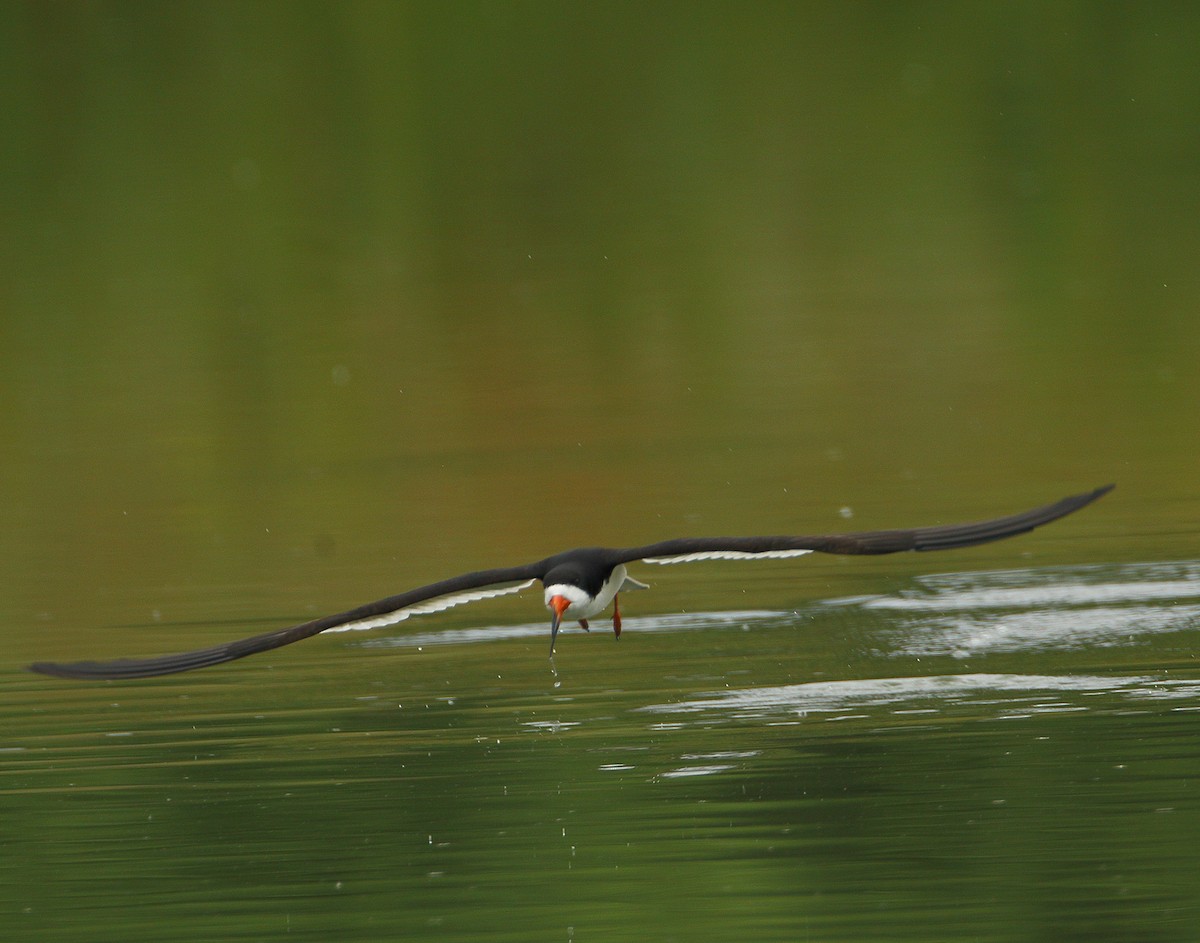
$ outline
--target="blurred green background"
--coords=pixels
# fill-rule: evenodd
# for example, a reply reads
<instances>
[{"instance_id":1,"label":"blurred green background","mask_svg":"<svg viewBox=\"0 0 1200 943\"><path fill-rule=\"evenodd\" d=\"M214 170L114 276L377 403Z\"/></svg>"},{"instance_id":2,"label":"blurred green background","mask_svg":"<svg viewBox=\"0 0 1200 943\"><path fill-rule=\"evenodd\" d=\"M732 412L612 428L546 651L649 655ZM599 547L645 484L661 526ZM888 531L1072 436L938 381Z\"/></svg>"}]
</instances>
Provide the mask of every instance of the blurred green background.
<instances>
[{"instance_id":1,"label":"blurred green background","mask_svg":"<svg viewBox=\"0 0 1200 943\"><path fill-rule=\"evenodd\" d=\"M1185 7L1069 4L576 4L528 3L129 3L5 4L2 39L3 441L6 561L31 553L33 569L158 568L155 578L227 560L229 578L264 560L255 538L268 526L332 535L338 547L452 545L448 559L481 564L582 541L622 542L678 530L691 512L723 528L835 525L834 508L878 503L879 523L913 523L913 515L990 513L1116 478L1141 497L1194 499L1200 146L1200 86L1190 75L1199 14ZM99 529L110 552L79 561L76 533ZM167 517L173 540L145 540Z\"/></svg>"},{"instance_id":2,"label":"blurred green background","mask_svg":"<svg viewBox=\"0 0 1200 943\"><path fill-rule=\"evenodd\" d=\"M165 688L75 688L15 674L27 660L176 651L338 609L470 569L520 562L579 544L629 544L692 533L817 532L913 525L1005 514L1115 480L1114 496L1032 544L999 545L947 562L821 560L753 575L675 576L636 600L641 612L791 606L931 569L1058 563L1181 561L1195 556L1200 272L1200 8L1185 4L1004 3L527 2L6 2L0 8L0 614L5 669L23 700L10 704L12 735L32 749L78 733L79 716ZM195 724L255 711L253 692L282 713L354 690L372 654L350 651L321 693L308 686L343 644L322 639L278 657L299 672L289 679L248 663L231 670L219 703L174 716L182 757ZM542 639L505 650L541 675L512 697L547 698ZM435 671L475 679L484 672L470 646L441 655ZM692 937L727 938L733 924L676 917ZM659 690L680 683L661 663L628 682ZM598 639L570 638L580 658L616 659ZM539 619L538 601L523 600L496 619ZM781 917L757 938L795 938L796 922ZM36 771L38 791L68 790L47 765ZM558 745L525 769L546 776L563 752ZM113 939L137 938L139 924L114 924ZM249 770L245 781L272 783L268 767ZM135 718L167 710L156 695ZM130 769L165 760L151 748ZM474 911L485 935L493 910ZM53 821L54 804L27 821Z\"/></svg>"}]
</instances>

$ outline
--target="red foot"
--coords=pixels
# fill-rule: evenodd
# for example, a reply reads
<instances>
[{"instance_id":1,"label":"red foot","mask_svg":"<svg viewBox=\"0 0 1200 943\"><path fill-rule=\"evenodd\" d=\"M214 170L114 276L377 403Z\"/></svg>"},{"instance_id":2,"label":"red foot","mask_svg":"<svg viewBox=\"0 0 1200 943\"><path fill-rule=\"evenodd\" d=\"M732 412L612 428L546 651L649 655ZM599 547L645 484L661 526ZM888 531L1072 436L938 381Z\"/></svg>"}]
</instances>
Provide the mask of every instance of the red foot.
<instances>
[{"instance_id":1,"label":"red foot","mask_svg":"<svg viewBox=\"0 0 1200 943\"><path fill-rule=\"evenodd\" d=\"M579 620L579 624L585 631L589 631L589 626L588 622L585 618L584 620Z\"/></svg>"}]
</instances>

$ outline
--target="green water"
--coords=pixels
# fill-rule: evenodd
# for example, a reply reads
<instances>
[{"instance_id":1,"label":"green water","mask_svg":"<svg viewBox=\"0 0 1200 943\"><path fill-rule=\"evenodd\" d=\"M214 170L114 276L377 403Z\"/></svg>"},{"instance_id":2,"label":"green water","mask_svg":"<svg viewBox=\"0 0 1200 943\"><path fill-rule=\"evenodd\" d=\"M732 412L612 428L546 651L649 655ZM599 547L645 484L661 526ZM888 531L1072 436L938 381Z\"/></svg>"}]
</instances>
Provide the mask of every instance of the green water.
<instances>
[{"instance_id":1,"label":"green water","mask_svg":"<svg viewBox=\"0 0 1200 943\"><path fill-rule=\"evenodd\" d=\"M1046 5L519 4L11 3L0 9L0 669L0 906L5 938L43 941L352 940L1191 940L1200 915L1200 777L1196 446L1200 383L1196 44L1200 22L1185 8ZM951 553L638 569L653 589L624 597L625 633L569 631L552 666L538 593L455 610L378 632L332 634L217 669L136 683L71 684L22 672L28 661L176 652L264 631L450 576L587 544L632 545L684 534L827 532L973 520L1021 510L1114 480L1118 490L1078 515L1016 540Z\"/></svg>"}]
</instances>

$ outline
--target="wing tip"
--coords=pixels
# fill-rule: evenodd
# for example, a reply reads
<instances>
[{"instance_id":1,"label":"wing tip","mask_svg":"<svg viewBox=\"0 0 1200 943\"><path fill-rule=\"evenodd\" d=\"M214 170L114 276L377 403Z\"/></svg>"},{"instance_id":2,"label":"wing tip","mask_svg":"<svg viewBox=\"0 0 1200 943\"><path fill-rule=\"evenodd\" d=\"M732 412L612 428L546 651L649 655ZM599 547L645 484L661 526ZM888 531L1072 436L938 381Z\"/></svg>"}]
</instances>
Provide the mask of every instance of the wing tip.
<instances>
[{"instance_id":1,"label":"wing tip","mask_svg":"<svg viewBox=\"0 0 1200 943\"><path fill-rule=\"evenodd\" d=\"M89 681L118 680L130 680L161 676L204 667L217 662L203 661L193 661L189 659L168 656L161 659L124 659L107 662L86 661L70 663L48 662L35 662L26 666L26 671L56 678Z\"/></svg>"},{"instance_id":2,"label":"wing tip","mask_svg":"<svg viewBox=\"0 0 1200 943\"><path fill-rule=\"evenodd\" d=\"M1080 509L1098 500L1108 494L1116 487L1116 483L1112 482L1101 486L1089 491L1065 498L1061 503L1070 507L1072 511Z\"/></svg>"},{"instance_id":3,"label":"wing tip","mask_svg":"<svg viewBox=\"0 0 1200 943\"><path fill-rule=\"evenodd\" d=\"M75 679L94 679L98 677L95 673L85 669L101 667L95 663L88 662L76 664L49 662L35 662L25 666L25 671L51 677Z\"/></svg>"}]
</instances>

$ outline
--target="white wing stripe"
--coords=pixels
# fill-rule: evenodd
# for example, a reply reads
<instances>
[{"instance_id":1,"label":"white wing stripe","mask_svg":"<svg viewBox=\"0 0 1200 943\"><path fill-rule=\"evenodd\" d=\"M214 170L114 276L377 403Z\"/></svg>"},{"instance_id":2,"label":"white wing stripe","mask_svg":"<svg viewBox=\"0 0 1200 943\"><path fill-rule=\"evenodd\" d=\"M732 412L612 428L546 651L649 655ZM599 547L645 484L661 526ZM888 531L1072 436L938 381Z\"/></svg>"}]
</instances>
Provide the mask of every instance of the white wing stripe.
<instances>
[{"instance_id":1,"label":"white wing stripe","mask_svg":"<svg viewBox=\"0 0 1200 943\"><path fill-rule=\"evenodd\" d=\"M644 558L643 562L650 564L665 565L712 560L749 560L794 558L814 552L806 549L794 549L792 550L772 550L757 552L735 551L731 550L721 551L704 551L665 557Z\"/></svg>"},{"instance_id":2,"label":"white wing stripe","mask_svg":"<svg viewBox=\"0 0 1200 943\"><path fill-rule=\"evenodd\" d=\"M439 597L381 615L341 625L326 631L333 632L372 629L399 623L414 615L437 613L462 604L495 598L520 592L534 585L536 580L532 579L518 585L501 588L478 589Z\"/></svg>"}]
</instances>

